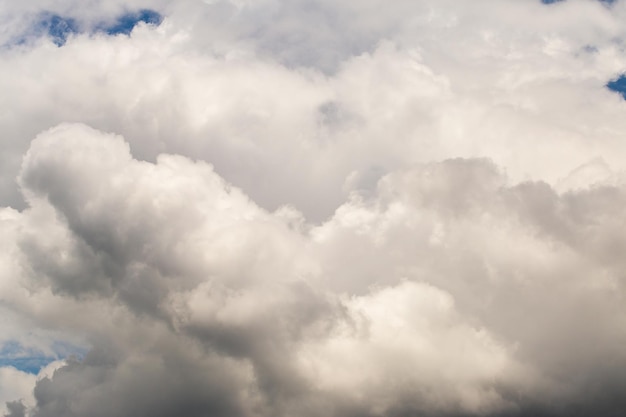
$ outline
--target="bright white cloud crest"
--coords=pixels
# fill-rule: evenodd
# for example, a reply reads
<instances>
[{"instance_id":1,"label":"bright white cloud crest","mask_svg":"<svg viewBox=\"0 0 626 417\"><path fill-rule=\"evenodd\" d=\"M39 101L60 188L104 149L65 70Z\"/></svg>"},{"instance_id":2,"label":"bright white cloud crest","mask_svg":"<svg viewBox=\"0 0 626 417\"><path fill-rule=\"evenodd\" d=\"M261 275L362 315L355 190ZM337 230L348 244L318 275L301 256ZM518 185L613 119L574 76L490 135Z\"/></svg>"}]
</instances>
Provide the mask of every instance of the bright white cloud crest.
<instances>
[{"instance_id":1,"label":"bright white cloud crest","mask_svg":"<svg viewBox=\"0 0 626 417\"><path fill-rule=\"evenodd\" d=\"M455 1L345 2L98 2L83 10L70 1L4 5L0 69L2 145L0 196L0 298L2 341L57 360L36 375L15 369L9 359L0 362L0 397L10 417L131 416L617 416L624 407L626 359L625 203L625 101L604 86L624 70L624 3L571 0L544 5L539 1L480 1L471 5ZM153 9L165 16L161 25L139 23L129 35L106 33L125 11ZM72 20L78 29L50 38L32 28L43 13Z\"/></svg>"}]
</instances>

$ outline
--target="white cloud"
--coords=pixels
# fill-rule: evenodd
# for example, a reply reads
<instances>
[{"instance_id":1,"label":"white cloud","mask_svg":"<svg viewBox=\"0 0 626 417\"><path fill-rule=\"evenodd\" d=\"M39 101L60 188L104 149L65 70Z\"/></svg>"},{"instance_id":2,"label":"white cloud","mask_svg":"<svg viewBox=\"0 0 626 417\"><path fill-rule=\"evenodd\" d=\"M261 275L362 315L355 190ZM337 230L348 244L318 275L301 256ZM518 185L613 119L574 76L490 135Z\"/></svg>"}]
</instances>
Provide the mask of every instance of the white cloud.
<instances>
[{"instance_id":1,"label":"white cloud","mask_svg":"<svg viewBox=\"0 0 626 417\"><path fill-rule=\"evenodd\" d=\"M37 137L25 157L20 180L31 208L21 213L13 211L7 227L17 233L12 240L26 270L16 270L16 284L3 291L12 308L45 327L81 334L98 349L37 385L39 410L34 415L85 413L110 396L121 396L120 416L130 411L133 390L122 393L115 386L135 383L124 377L130 368L154 381L174 372L186 382L202 384L188 394L185 388L167 401L196 401L196 395L226 389L229 395L218 411L262 409L271 414L291 413L309 403L312 415L346 409L369 414L420 411L435 414L443 412L487 413L571 399L581 394L589 378L601 386L611 383L593 370L607 359L621 364L626 358L615 350L626 336L619 330L623 323L620 251L607 251L608 245L622 245L620 235L611 233L620 215L597 216L622 201L622 187L612 186L559 195L544 183L526 183L510 187L498 169L487 160L450 160L387 174L368 198L354 197L323 225L293 228L283 210L273 214L264 210L216 175L209 164L162 154L155 164L134 160L122 138L78 125L62 125ZM230 383L216 387L212 378L197 380L184 370L193 364L227 373ZM80 402L76 409L62 409L55 398ZM156 352L170 352L162 366L153 362ZM171 391L173 387L165 380L150 389ZM152 410L154 404L140 400L141 410ZM91 372L107 383L95 385ZM83 391L69 391L75 383L85 387ZM254 395L242 397L236 387ZM589 347L589 338L603 342Z\"/></svg>"},{"instance_id":2,"label":"white cloud","mask_svg":"<svg viewBox=\"0 0 626 417\"><path fill-rule=\"evenodd\" d=\"M20 401L20 399L25 406L33 406L35 402L34 400L32 391L35 384L36 378L35 376L18 370L12 367L0 367L0 403L2 406L0 409L4 413L8 411L5 405L7 402Z\"/></svg>"},{"instance_id":3,"label":"white cloud","mask_svg":"<svg viewBox=\"0 0 626 417\"><path fill-rule=\"evenodd\" d=\"M445 292L426 284L406 281L396 286L383 288L365 296L354 297L345 301L350 315L348 321L327 339L304 349L301 359L320 390L332 395L368 405L370 413L386 415L395 412L418 412L433 414L454 412L486 414L516 407L499 392L500 385L513 384L517 389L527 390L531 380L522 367L511 359L505 348L494 341L487 331L464 321L455 310L453 298Z\"/></svg>"},{"instance_id":4,"label":"white cloud","mask_svg":"<svg viewBox=\"0 0 626 417\"><path fill-rule=\"evenodd\" d=\"M15 341L46 351L56 339L91 348L87 355L42 371L38 378L2 368L23 383L3 401L27 395L30 417L160 415L324 416L479 415L566 415L574 410L602 417L622 408L623 376L626 371L623 261L625 102L604 85L626 68L623 50L626 3L570 0L547 6L538 1L377 1L147 2L130 1L79 3L38 1L1 6L0 59L0 128L3 133L0 170L0 300L7 317L1 322L2 342ZM71 17L87 25L144 7L166 16L160 27L138 25L129 37L79 32L60 47L42 37L18 46L6 43L25 31L41 10Z\"/></svg>"}]
</instances>

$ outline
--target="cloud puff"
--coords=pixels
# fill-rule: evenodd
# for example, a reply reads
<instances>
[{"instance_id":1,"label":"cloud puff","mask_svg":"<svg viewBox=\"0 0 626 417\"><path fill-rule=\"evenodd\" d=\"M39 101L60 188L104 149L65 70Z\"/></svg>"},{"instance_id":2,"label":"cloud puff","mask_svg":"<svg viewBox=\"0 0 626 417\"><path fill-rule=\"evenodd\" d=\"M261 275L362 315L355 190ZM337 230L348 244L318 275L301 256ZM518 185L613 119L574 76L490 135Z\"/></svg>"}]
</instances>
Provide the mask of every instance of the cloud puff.
<instances>
[{"instance_id":1,"label":"cloud puff","mask_svg":"<svg viewBox=\"0 0 626 417\"><path fill-rule=\"evenodd\" d=\"M14 417L20 416L25 411L26 405L33 406L34 402L32 390L35 383L36 377L30 374L18 370L12 367L0 367L0 400L2 403L2 410L8 410L9 416Z\"/></svg>"},{"instance_id":2,"label":"cloud puff","mask_svg":"<svg viewBox=\"0 0 626 417\"><path fill-rule=\"evenodd\" d=\"M624 100L605 86L623 73L624 3L577 0L548 5L538 1L480 0L470 5L455 0L382 2L272 1L93 2L91 6L41 0L3 6L0 56L0 124L3 135L0 174L0 296L2 346L18 345L57 360L34 376L9 367L0 368L1 392L8 416L389 416L618 416L623 408L626 329L624 262ZM79 27L60 42L46 35L21 44L10 41L32 30L40 16L56 16ZM97 25L149 9L165 17L159 25L139 24L116 37Z\"/></svg>"},{"instance_id":3,"label":"cloud puff","mask_svg":"<svg viewBox=\"0 0 626 417\"><path fill-rule=\"evenodd\" d=\"M169 415L183 411L190 415L346 415L463 414L524 413L534 408L549 410L574 404L620 408L614 379L624 370L623 291L621 248L623 237L615 231L623 194L622 186L606 186L559 195L545 183L524 183L510 187L498 169L487 160L447 160L385 175L369 198L354 196L327 221L317 226L299 222L294 208L267 212L218 176L210 165L178 156L160 155L155 164L134 160L124 139L80 125L62 125L35 138L25 157L20 180L30 208L20 213L10 210L4 228L12 232L13 258L19 260L13 286L3 292L12 309L49 328L82 334L93 347L83 360L74 359L35 384L33 416L114 415Z\"/></svg>"}]
</instances>

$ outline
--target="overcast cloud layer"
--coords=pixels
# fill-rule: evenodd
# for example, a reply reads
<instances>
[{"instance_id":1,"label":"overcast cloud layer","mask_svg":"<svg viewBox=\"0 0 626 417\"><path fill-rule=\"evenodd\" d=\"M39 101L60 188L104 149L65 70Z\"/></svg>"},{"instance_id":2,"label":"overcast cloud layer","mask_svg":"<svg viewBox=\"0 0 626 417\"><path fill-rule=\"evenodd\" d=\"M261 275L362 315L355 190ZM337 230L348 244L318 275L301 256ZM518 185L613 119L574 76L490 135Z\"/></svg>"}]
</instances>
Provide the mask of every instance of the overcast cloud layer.
<instances>
[{"instance_id":1,"label":"overcast cloud layer","mask_svg":"<svg viewBox=\"0 0 626 417\"><path fill-rule=\"evenodd\" d=\"M548 417L623 417L626 397L626 99L605 86L626 71L626 2L587 0L542 1L538 0L230 0L0 1L0 412L9 417Z\"/></svg>"}]
</instances>

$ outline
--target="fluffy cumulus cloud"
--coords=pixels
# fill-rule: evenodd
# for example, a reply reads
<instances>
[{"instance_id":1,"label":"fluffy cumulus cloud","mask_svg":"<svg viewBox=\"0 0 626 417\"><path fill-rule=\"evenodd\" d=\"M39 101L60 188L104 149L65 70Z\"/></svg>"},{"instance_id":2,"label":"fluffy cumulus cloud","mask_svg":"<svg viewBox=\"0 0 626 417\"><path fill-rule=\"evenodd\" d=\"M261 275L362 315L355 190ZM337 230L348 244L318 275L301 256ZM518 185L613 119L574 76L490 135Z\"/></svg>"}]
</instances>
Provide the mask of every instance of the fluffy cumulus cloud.
<instances>
[{"instance_id":1,"label":"fluffy cumulus cloud","mask_svg":"<svg viewBox=\"0 0 626 417\"><path fill-rule=\"evenodd\" d=\"M126 0L88 2L35 0L0 4L0 327L0 412L9 417L239 416L244 417L473 417L618 417L626 407L626 130L624 76L626 69L626 4L621 0L475 0L364 1Z\"/></svg>"}]
</instances>

